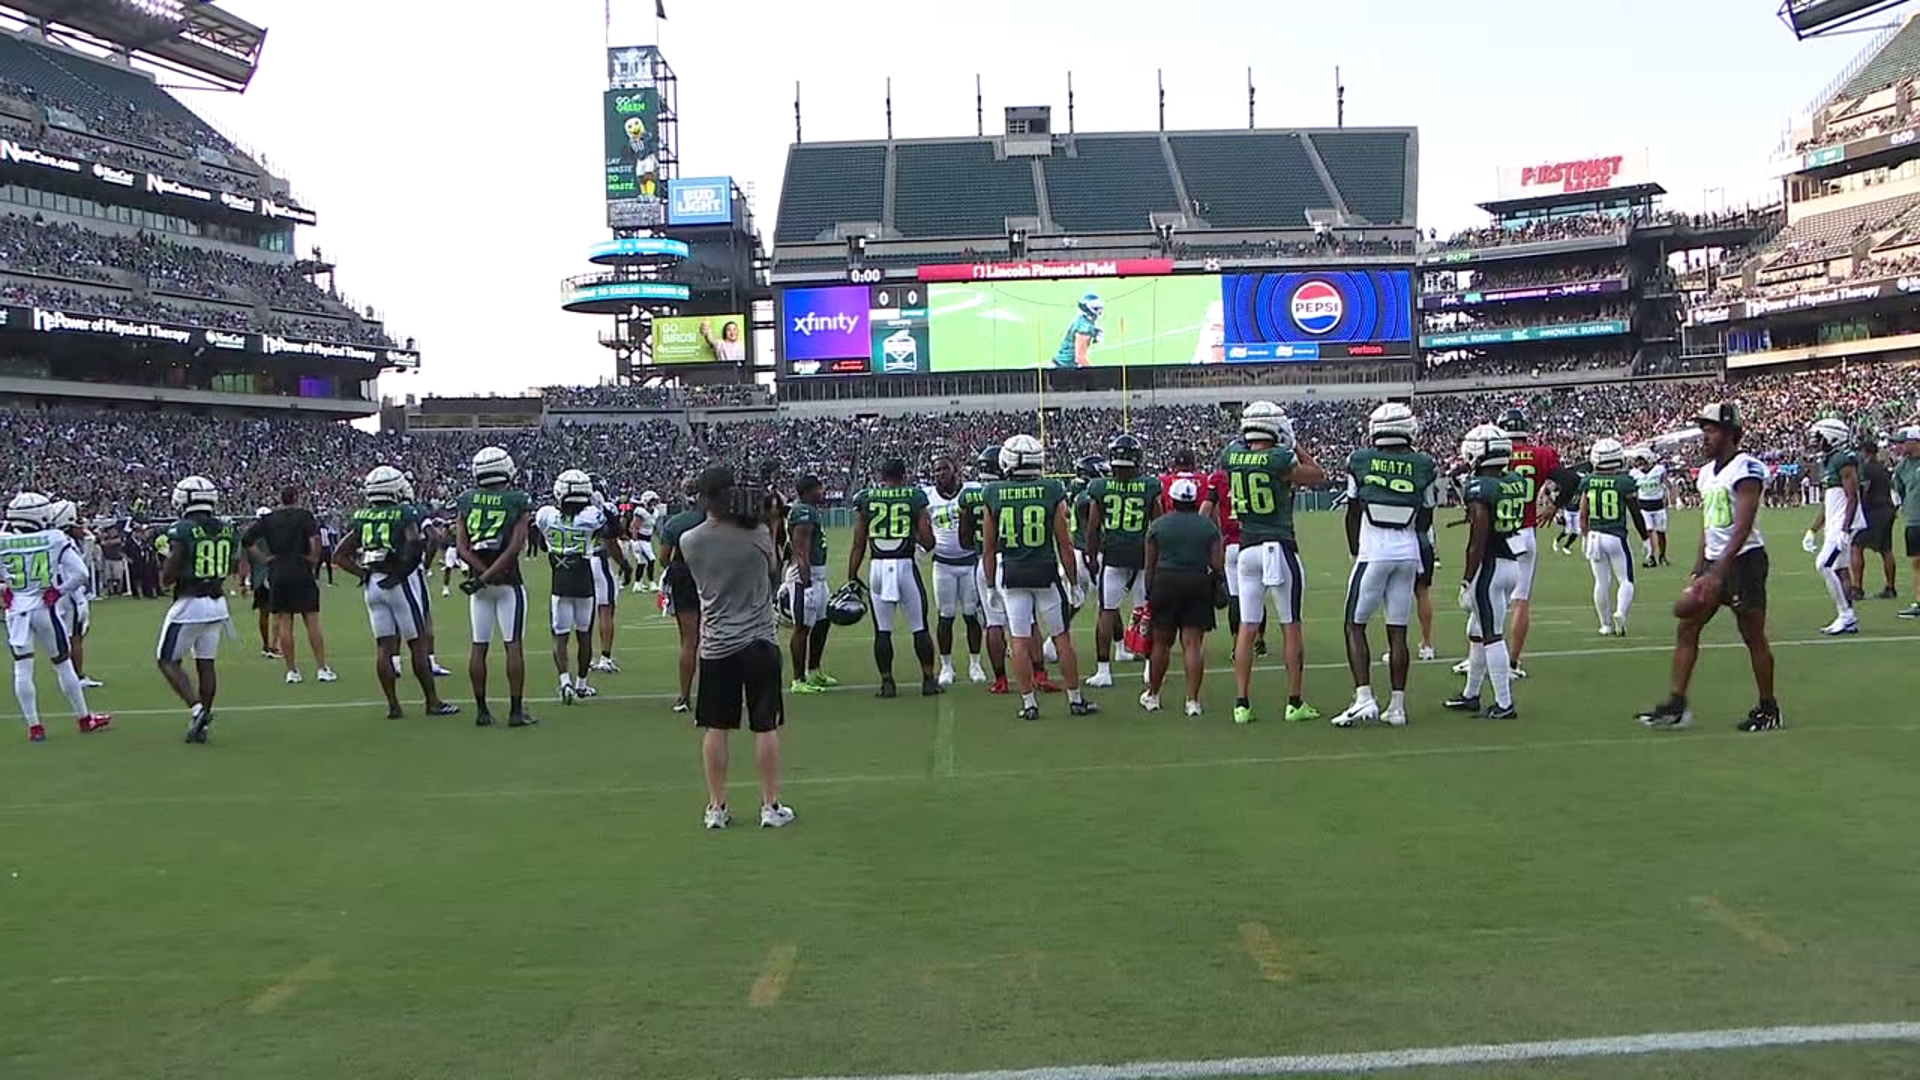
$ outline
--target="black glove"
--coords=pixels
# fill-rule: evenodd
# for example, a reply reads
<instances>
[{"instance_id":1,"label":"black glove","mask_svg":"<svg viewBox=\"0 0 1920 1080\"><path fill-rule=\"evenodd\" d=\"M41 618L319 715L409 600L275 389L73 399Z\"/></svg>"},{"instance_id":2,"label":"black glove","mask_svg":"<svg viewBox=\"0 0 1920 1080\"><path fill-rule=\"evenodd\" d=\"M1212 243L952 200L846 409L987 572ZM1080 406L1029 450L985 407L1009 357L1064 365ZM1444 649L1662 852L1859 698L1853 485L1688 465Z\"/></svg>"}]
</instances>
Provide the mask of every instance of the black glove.
<instances>
[{"instance_id":1,"label":"black glove","mask_svg":"<svg viewBox=\"0 0 1920 1080\"><path fill-rule=\"evenodd\" d=\"M461 581L459 587L464 594L472 596L485 587L477 576L468 576Z\"/></svg>"},{"instance_id":2,"label":"black glove","mask_svg":"<svg viewBox=\"0 0 1920 1080\"><path fill-rule=\"evenodd\" d=\"M1212 578L1213 588L1213 602L1216 610L1225 610L1233 600L1228 589L1226 580L1223 575L1214 574Z\"/></svg>"}]
</instances>

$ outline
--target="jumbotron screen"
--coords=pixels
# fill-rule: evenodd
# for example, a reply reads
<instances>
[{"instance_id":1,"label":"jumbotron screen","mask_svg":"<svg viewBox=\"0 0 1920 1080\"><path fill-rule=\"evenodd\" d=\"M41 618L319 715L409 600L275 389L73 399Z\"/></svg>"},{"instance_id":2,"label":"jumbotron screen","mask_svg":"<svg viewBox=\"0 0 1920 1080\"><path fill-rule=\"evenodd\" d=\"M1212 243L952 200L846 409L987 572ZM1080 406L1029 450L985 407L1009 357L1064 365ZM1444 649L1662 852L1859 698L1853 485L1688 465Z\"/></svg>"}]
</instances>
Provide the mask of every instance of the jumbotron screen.
<instances>
[{"instance_id":1,"label":"jumbotron screen","mask_svg":"<svg viewBox=\"0 0 1920 1080\"><path fill-rule=\"evenodd\" d=\"M785 372L790 376L929 373L1222 363L1271 363L1409 358L1413 348L1411 271L1397 270L1310 270L1306 271L790 287L780 290L781 352Z\"/></svg>"}]
</instances>

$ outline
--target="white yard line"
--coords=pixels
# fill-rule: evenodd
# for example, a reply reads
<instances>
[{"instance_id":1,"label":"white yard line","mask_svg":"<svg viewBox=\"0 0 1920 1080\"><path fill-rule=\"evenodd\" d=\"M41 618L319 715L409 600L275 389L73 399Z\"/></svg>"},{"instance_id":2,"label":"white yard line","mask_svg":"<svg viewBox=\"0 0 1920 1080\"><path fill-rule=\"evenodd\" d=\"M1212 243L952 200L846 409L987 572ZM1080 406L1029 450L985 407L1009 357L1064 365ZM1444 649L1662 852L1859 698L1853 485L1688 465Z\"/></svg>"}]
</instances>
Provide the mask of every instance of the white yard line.
<instances>
[{"instance_id":1,"label":"white yard line","mask_svg":"<svg viewBox=\"0 0 1920 1080\"><path fill-rule=\"evenodd\" d=\"M1067 1065L993 1071L817 1077L808 1080L1212 1080L1216 1078L1322 1074L1347 1075L1420 1067L1451 1067L1521 1062L1858 1043L1920 1041L1920 1022L1875 1023L1739 1028L1511 1043L1473 1044L1382 1051L1183 1061L1143 1062L1112 1065Z\"/></svg>"}]
</instances>

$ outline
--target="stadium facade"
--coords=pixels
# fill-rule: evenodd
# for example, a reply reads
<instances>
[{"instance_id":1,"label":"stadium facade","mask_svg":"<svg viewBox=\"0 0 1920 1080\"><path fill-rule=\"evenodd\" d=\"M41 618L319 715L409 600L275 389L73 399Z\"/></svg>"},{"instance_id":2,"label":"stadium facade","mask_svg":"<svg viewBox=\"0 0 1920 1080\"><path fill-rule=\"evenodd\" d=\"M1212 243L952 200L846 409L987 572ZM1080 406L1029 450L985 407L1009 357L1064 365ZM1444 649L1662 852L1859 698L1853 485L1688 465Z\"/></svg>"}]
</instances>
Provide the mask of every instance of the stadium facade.
<instances>
[{"instance_id":1,"label":"stadium facade","mask_svg":"<svg viewBox=\"0 0 1920 1080\"><path fill-rule=\"evenodd\" d=\"M134 59L178 69L198 57L204 79L244 87L262 32L207 4L173 17L105 2L56 5L75 25L14 16L21 29L0 33L0 357L0 395L15 405L63 402L302 413L333 418L363 417L377 410L376 377L383 371L416 368L420 358L411 341L395 342L373 310L345 300L333 286L334 266L317 251L298 255L297 227L317 224L317 212L294 194L289 184L163 89Z\"/></svg>"}]
</instances>

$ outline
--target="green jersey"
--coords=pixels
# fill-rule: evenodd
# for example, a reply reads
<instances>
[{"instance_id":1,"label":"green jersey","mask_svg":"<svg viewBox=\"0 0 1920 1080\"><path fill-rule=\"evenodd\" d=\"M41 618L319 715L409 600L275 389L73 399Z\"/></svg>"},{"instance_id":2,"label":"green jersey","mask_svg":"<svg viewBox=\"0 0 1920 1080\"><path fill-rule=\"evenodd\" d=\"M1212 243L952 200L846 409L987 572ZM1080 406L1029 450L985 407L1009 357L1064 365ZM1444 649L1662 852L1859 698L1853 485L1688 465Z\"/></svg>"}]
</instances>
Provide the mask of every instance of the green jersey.
<instances>
[{"instance_id":1,"label":"green jersey","mask_svg":"<svg viewBox=\"0 0 1920 1080\"><path fill-rule=\"evenodd\" d=\"M1089 338L1088 348L1099 341L1100 331L1093 319L1083 313L1076 316L1064 335L1054 359L1054 368L1070 369L1077 367L1076 352L1076 339L1083 335Z\"/></svg>"},{"instance_id":2,"label":"green jersey","mask_svg":"<svg viewBox=\"0 0 1920 1080\"><path fill-rule=\"evenodd\" d=\"M1236 441L1223 454L1219 465L1227 477L1233 515L1240 525L1243 546L1248 547L1276 541L1292 544L1295 538L1293 489L1289 477L1298 459L1292 449L1276 445L1256 450Z\"/></svg>"},{"instance_id":3,"label":"green jersey","mask_svg":"<svg viewBox=\"0 0 1920 1080\"><path fill-rule=\"evenodd\" d=\"M350 517L349 528L358 538L360 562L365 567L388 575L405 575L418 568L424 551L421 523L424 519L418 508L410 505L387 504L367 506L355 511Z\"/></svg>"},{"instance_id":4,"label":"green jersey","mask_svg":"<svg viewBox=\"0 0 1920 1080\"><path fill-rule=\"evenodd\" d=\"M1849 465L1856 469L1856 477L1860 475L1861 458L1854 450L1837 450L1825 456L1822 461L1822 483L1824 487L1838 487L1843 483L1842 470Z\"/></svg>"},{"instance_id":5,"label":"green jersey","mask_svg":"<svg viewBox=\"0 0 1920 1080\"><path fill-rule=\"evenodd\" d=\"M1153 509L1159 505L1161 491L1158 477L1147 476L1124 479L1098 477L1090 483L1085 494L1090 504L1096 502L1100 505L1102 538L1101 559L1104 564L1126 569L1144 568L1145 562L1145 540Z\"/></svg>"},{"instance_id":6,"label":"green jersey","mask_svg":"<svg viewBox=\"0 0 1920 1080\"><path fill-rule=\"evenodd\" d=\"M698 525L706 519L705 512L697 508L691 508L672 515L660 526L658 536L660 544L674 553L673 563L681 563L683 559L678 549L680 539L684 533Z\"/></svg>"},{"instance_id":7,"label":"green jersey","mask_svg":"<svg viewBox=\"0 0 1920 1080\"><path fill-rule=\"evenodd\" d=\"M984 502L996 533L999 558L999 584L1006 587L1035 588L1050 586L1058 580L1058 565L1054 540L1054 523L1059 509L1068 499L1063 485L1056 479L1037 478L1030 480L1009 480L994 482L985 488Z\"/></svg>"},{"instance_id":8,"label":"green jersey","mask_svg":"<svg viewBox=\"0 0 1920 1080\"><path fill-rule=\"evenodd\" d=\"M927 515L928 501L924 490L917 485L874 486L859 492L854 499L855 512L866 522L870 558L877 559L909 559L913 557L915 540L919 530L919 524Z\"/></svg>"},{"instance_id":9,"label":"green jersey","mask_svg":"<svg viewBox=\"0 0 1920 1080\"><path fill-rule=\"evenodd\" d=\"M238 532L230 522L209 514L196 514L180 520L167 531L170 552L177 546L184 554L182 566L174 585L174 598L193 597L216 598L224 595L226 578L234 569L240 546Z\"/></svg>"},{"instance_id":10,"label":"green jersey","mask_svg":"<svg viewBox=\"0 0 1920 1080\"><path fill-rule=\"evenodd\" d=\"M456 515L465 525L471 548L483 554L496 554L505 549L519 521L531 512L532 503L529 495L524 491L506 488L469 489L456 500ZM517 560L494 583L516 585L523 583Z\"/></svg>"},{"instance_id":11,"label":"green jersey","mask_svg":"<svg viewBox=\"0 0 1920 1080\"><path fill-rule=\"evenodd\" d=\"M1635 479L1626 473L1596 473L1588 474L1581 482L1580 491L1585 500L1589 530L1612 535L1625 539L1628 534L1632 506L1636 504L1639 488Z\"/></svg>"},{"instance_id":12,"label":"green jersey","mask_svg":"<svg viewBox=\"0 0 1920 1080\"><path fill-rule=\"evenodd\" d=\"M1221 540L1221 532L1212 520L1196 512L1173 511L1156 518L1148 528L1146 534L1157 550L1156 571L1204 571L1211 568L1213 546Z\"/></svg>"},{"instance_id":13,"label":"green jersey","mask_svg":"<svg viewBox=\"0 0 1920 1080\"><path fill-rule=\"evenodd\" d=\"M828 551L823 524L816 506L802 501L796 503L790 508L787 521L788 535L792 536L793 530L802 525L809 526L811 534L809 544L808 565L815 568L825 567L828 562Z\"/></svg>"},{"instance_id":14,"label":"green jersey","mask_svg":"<svg viewBox=\"0 0 1920 1080\"><path fill-rule=\"evenodd\" d=\"M963 516L963 524L970 520L970 529L963 528L962 543L977 553L982 550L986 519L984 486L970 486L962 489L956 502Z\"/></svg>"},{"instance_id":15,"label":"green jersey","mask_svg":"<svg viewBox=\"0 0 1920 1080\"><path fill-rule=\"evenodd\" d=\"M1482 553L1483 560L1517 558L1517 553L1511 543L1512 539L1524 526L1525 511L1532 501L1533 481L1524 474L1511 472L1500 476L1476 475L1469 479L1465 495L1467 504L1478 503L1488 506L1491 517L1491 530L1487 539L1487 550Z\"/></svg>"},{"instance_id":16,"label":"green jersey","mask_svg":"<svg viewBox=\"0 0 1920 1080\"><path fill-rule=\"evenodd\" d=\"M570 514L555 506L543 506L534 519L544 540L552 576L552 596L571 598L593 597L595 592L591 557L602 549L602 542L613 534L613 527L607 514L598 506L588 505Z\"/></svg>"},{"instance_id":17,"label":"green jersey","mask_svg":"<svg viewBox=\"0 0 1920 1080\"><path fill-rule=\"evenodd\" d=\"M1903 458L1896 465L1893 471L1895 480L1894 485L1895 493L1900 499L1902 517L1908 527L1920 527L1920 458Z\"/></svg>"},{"instance_id":18,"label":"green jersey","mask_svg":"<svg viewBox=\"0 0 1920 1080\"><path fill-rule=\"evenodd\" d=\"M1353 451L1348 460L1349 497L1361 504L1366 522L1383 529L1422 529L1433 501L1438 478L1438 467L1431 456L1417 451L1392 451L1364 448Z\"/></svg>"}]
</instances>

